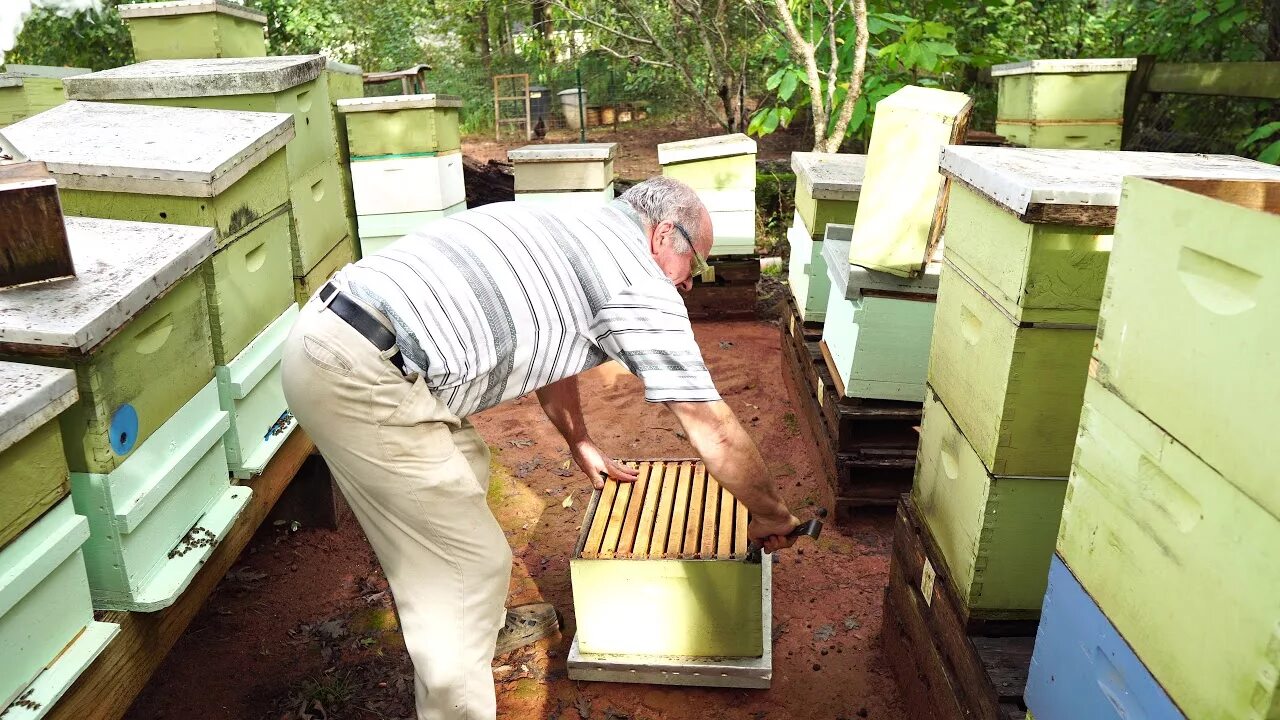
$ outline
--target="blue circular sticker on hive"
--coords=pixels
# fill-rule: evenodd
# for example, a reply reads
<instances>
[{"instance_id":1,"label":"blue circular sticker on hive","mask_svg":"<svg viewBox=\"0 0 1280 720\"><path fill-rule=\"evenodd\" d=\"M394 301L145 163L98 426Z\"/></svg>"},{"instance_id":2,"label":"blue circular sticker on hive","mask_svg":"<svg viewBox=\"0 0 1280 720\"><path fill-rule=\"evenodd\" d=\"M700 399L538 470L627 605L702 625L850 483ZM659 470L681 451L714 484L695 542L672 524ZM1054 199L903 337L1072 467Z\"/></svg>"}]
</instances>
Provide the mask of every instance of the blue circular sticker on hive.
<instances>
[{"instance_id":1,"label":"blue circular sticker on hive","mask_svg":"<svg viewBox=\"0 0 1280 720\"><path fill-rule=\"evenodd\" d=\"M110 425L109 433L112 450L118 455L127 455L134 447L139 431L139 420L137 412L133 406L128 403L119 407L113 414Z\"/></svg>"}]
</instances>

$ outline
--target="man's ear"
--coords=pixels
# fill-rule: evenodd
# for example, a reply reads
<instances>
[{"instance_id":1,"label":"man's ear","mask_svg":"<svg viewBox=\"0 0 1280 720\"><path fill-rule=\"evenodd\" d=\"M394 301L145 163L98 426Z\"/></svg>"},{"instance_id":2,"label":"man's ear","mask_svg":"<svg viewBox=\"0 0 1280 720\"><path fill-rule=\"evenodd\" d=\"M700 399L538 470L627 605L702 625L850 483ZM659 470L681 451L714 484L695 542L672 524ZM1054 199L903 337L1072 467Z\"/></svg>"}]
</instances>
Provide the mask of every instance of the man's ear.
<instances>
[{"instance_id":1,"label":"man's ear","mask_svg":"<svg viewBox=\"0 0 1280 720\"><path fill-rule=\"evenodd\" d=\"M656 253L670 242L670 235L674 228L673 224L668 221L662 221L653 226L651 231L650 238L651 252Z\"/></svg>"}]
</instances>

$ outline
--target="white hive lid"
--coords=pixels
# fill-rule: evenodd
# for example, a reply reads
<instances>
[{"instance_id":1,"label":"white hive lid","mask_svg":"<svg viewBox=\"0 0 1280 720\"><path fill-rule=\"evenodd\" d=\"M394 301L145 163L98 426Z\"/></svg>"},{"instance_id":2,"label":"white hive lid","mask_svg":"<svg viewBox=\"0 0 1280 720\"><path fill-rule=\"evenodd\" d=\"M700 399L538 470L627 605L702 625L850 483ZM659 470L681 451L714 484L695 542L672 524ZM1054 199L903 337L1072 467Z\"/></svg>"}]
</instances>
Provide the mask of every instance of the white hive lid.
<instances>
[{"instance_id":1,"label":"white hive lid","mask_svg":"<svg viewBox=\"0 0 1280 720\"><path fill-rule=\"evenodd\" d=\"M119 5L117 10L122 18L127 20L137 18L174 16L205 13L219 13L252 21L265 25L267 21L266 14L230 0L171 0L163 2L149 2Z\"/></svg>"},{"instance_id":2,"label":"white hive lid","mask_svg":"<svg viewBox=\"0 0 1280 720\"><path fill-rule=\"evenodd\" d=\"M7 362L0 362L0 453L8 449L38 428L54 418L78 399L78 395L74 371L67 369Z\"/></svg>"},{"instance_id":3,"label":"white hive lid","mask_svg":"<svg viewBox=\"0 0 1280 720\"><path fill-rule=\"evenodd\" d=\"M548 144L530 145L508 151L508 159L513 163L566 162L576 162L605 161L614 158L617 143L582 143L580 144Z\"/></svg>"},{"instance_id":4,"label":"white hive lid","mask_svg":"<svg viewBox=\"0 0 1280 720\"><path fill-rule=\"evenodd\" d=\"M65 222L77 275L73 278L14 288L0 294L0 345L19 345L65 349L70 354L83 354L98 346L149 304L211 256L217 242L210 228L70 217Z\"/></svg>"},{"instance_id":5,"label":"white hive lid","mask_svg":"<svg viewBox=\"0 0 1280 720\"><path fill-rule=\"evenodd\" d=\"M71 101L5 128L4 132L15 147L33 160L44 161L63 188L194 197L214 197L285 145L294 135L292 115L285 114Z\"/></svg>"},{"instance_id":6,"label":"white hive lid","mask_svg":"<svg viewBox=\"0 0 1280 720\"><path fill-rule=\"evenodd\" d=\"M274 93L292 88L317 78L326 65L326 58L320 55L195 59L159 59L68 78L63 82L69 100L120 100L223 96Z\"/></svg>"},{"instance_id":7,"label":"white hive lid","mask_svg":"<svg viewBox=\"0 0 1280 720\"><path fill-rule=\"evenodd\" d=\"M1114 224L1115 212L1121 198L1122 179L1127 176L1198 179L1280 180L1280 167L1234 156L1217 155L1084 150L1064 150L967 146L946 146L941 153L940 169L943 173L964 183L996 204L1031 222L1057 222L1106 227Z\"/></svg>"},{"instance_id":8,"label":"white hive lid","mask_svg":"<svg viewBox=\"0 0 1280 720\"><path fill-rule=\"evenodd\" d=\"M1001 77L1026 74L1108 73L1121 72L1133 72L1136 68L1137 62L1136 58L1085 58L1081 59L1049 59L1025 61L991 66L991 77Z\"/></svg>"},{"instance_id":9,"label":"white hive lid","mask_svg":"<svg viewBox=\"0 0 1280 720\"><path fill-rule=\"evenodd\" d=\"M791 166L797 177L797 180L813 199L850 201L859 199L866 167L866 156L857 154L802 152L792 152Z\"/></svg>"},{"instance_id":10,"label":"white hive lid","mask_svg":"<svg viewBox=\"0 0 1280 720\"><path fill-rule=\"evenodd\" d=\"M460 108L463 104L462 99L455 96L431 94L414 94L377 97L371 97L344 99L337 102L338 110L343 113L389 111L412 109L453 108Z\"/></svg>"},{"instance_id":11,"label":"white hive lid","mask_svg":"<svg viewBox=\"0 0 1280 720\"><path fill-rule=\"evenodd\" d=\"M742 133L693 139L659 144L657 148L659 165L663 165L757 153L757 143Z\"/></svg>"}]
</instances>

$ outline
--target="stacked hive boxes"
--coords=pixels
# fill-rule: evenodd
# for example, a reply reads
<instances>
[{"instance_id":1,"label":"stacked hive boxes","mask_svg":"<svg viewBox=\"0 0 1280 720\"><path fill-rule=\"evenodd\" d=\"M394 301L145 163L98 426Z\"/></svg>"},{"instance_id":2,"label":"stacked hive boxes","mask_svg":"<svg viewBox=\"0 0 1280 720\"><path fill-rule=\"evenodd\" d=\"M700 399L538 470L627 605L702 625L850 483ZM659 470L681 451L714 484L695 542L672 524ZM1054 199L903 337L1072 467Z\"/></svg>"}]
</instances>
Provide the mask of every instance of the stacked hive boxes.
<instances>
[{"instance_id":1,"label":"stacked hive boxes","mask_svg":"<svg viewBox=\"0 0 1280 720\"><path fill-rule=\"evenodd\" d=\"M350 155L345 117L339 110L338 103L344 100L363 98L363 73L358 66L340 63L329 59L323 75L328 92L335 132L336 152L346 204L348 237L358 239L358 231L355 200L351 176ZM318 288L322 279L327 280L337 270L356 259L358 242L339 243L295 288L299 305L303 305Z\"/></svg>"},{"instance_id":2,"label":"stacked hive boxes","mask_svg":"<svg viewBox=\"0 0 1280 720\"><path fill-rule=\"evenodd\" d=\"M996 132L1016 144L1036 148L1120 150L1126 87L1129 75L1136 67L1135 58L1107 59L1037 60L993 66L991 73L998 83Z\"/></svg>"},{"instance_id":3,"label":"stacked hive boxes","mask_svg":"<svg viewBox=\"0 0 1280 720\"><path fill-rule=\"evenodd\" d=\"M462 101L456 97L427 94L340 100L337 105L345 120L361 250L366 255L377 251L421 225L465 209L465 191L458 121Z\"/></svg>"},{"instance_id":4,"label":"stacked hive boxes","mask_svg":"<svg viewBox=\"0 0 1280 720\"><path fill-rule=\"evenodd\" d=\"M292 271L297 287L317 287L323 279L316 276L326 269L323 261L342 245L351 243L346 197L326 79L321 76L327 61L319 55L277 57L188 60L155 60L75 78L66 82L68 97L74 99L226 110L287 113L293 116L294 137L288 142L285 151L293 233L292 246Z\"/></svg>"},{"instance_id":5,"label":"stacked hive boxes","mask_svg":"<svg viewBox=\"0 0 1280 720\"><path fill-rule=\"evenodd\" d=\"M1280 454L1270 433L1277 423L1275 312L1280 303L1280 264L1274 241L1280 236L1280 170L1221 166L1218 178L1265 177L1269 180L1176 180L1126 179L1061 527L1027 695L1028 705L1039 720L1084 717L1274 718L1280 710L1280 666L1276 631L1280 610L1280 571L1270 553L1280 542L1280 490L1275 473Z\"/></svg>"},{"instance_id":6,"label":"stacked hive boxes","mask_svg":"<svg viewBox=\"0 0 1280 720\"><path fill-rule=\"evenodd\" d=\"M152 610L168 606L180 595L249 499L250 489L230 485L223 439L230 424L219 404L206 294L208 267L216 245L215 233L207 228L67 217L66 226L78 272L77 278L11 289L0 296L0 354L74 370L80 399L59 417L75 512L87 517L90 533L84 551L94 608Z\"/></svg>"},{"instance_id":7,"label":"stacked hive boxes","mask_svg":"<svg viewBox=\"0 0 1280 720\"><path fill-rule=\"evenodd\" d=\"M163 59L260 57L267 55L265 28L268 16L260 12L226 0L174 0L170 1L119 5L118 12L128 25L136 58L140 61Z\"/></svg>"},{"instance_id":8,"label":"stacked hive boxes","mask_svg":"<svg viewBox=\"0 0 1280 720\"><path fill-rule=\"evenodd\" d=\"M586 207L602 205L614 199L614 176L613 161L617 143L531 145L511 150L507 153L514 170L515 201L519 203L559 205L566 207Z\"/></svg>"},{"instance_id":9,"label":"stacked hive boxes","mask_svg":"<svg viewBox=\"0 0 1280 720\"><path fill-rule=\"evenodd\" d=\"M70 76L88 73L89 69L17 65L9 64L0 75L0 128L37 114L65 102L63 79Z\"/></svg>"},{"instance_id":10,"label":"stacked hive boxes","mask_svg":"<svg viewBox=\"0 0 1280 720\"><path fill-rule=\"evenodd\" d=\"M231 416L226 448L233 472L243 478L259 473L293 428L279 381L280 347L296 314L290 267L291 234L285 147L292 136L292 119L289 115L77 102L73 101L9 128L8 137L31 158L45 161L61 185L63 206L67 212L86 216L201 226L214 230L217 251L200 269L209 298L198 306L211 328L210 352L218 375L223 407Z\"/></svg>"},{"instance_id":11,"label":"stacked hive boxes","mask_svg":"<svg viewBox=\"0 0 1280 720\"><path fill-rule=\"evenodd\" d=\"M788 281L800 315L805 322L823 322L830 286L826 262L823 258L823 240L828 223L852 224L855 217L867 159L863 155L797 152L792 154L791 166L796 176L795 213L793 226L787 230L790 249Z\"/></svg>"},{"instance_id":12,"label":"stacked hive boxes","mask_svg":"<svg viewBox=\"0 0 1280 720\"><path fill-rule=\"evenodd\" d=\"M711 216L715 239L710 255L753 255L755 251L755 232L756 142L742 134L729 135L658 144L658 159L664 175L685 182L697 192Z\"/></svg>"},{"instance_id":13,"label":"stacked hive boxes","mask_svg":"<svg viewBox=\"0 0 1280 720\"><path fill-rule=\"evenodd\" d=\"M0 465L0 621L0 714L7 718L35 718L56 701L118 631L117 624L95 622L81 547L90 534L86 520L75 513L68 495L68 468L63 452L58 416L77 401L75 373L65 369L0 362Z\"/></svg>"}]
</instances>

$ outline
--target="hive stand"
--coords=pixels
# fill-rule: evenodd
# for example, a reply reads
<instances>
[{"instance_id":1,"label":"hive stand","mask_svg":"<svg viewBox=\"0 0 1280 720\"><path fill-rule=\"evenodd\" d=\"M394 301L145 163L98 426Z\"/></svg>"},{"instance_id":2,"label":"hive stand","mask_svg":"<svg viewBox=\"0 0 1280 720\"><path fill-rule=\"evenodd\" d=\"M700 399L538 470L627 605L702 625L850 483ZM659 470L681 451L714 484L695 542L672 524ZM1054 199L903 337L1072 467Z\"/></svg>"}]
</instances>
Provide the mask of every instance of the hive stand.
<instances>
[{"instance_id":1,"label":"hive stand","mask_svg":"<svg viewBox=\"0 0 1280 720\"><path fill-rule=\"evenodd\" d=\"M153 610L173 603L249 498L247 490L230 486L223 439L230 422L219 408L201 267L214 251L213 232L206 228L75 218L66 219L73 254L82 269L77 278L14 289L0 295L0 355L75 369L80 400L60 417L75 510L89 519L90 534L84 553L95 607Z\"/></svg>"},{"instance_id":2,"label":"hive stand","mask_svg":"<svg viewBox=\"0 0 1280 720\"><path fill-rule=\"evenodd\" d=\"M267 55L266 34L267 15L229 0L173 0L164 2L140 3L120 5L116 9L129 28L136 59L142 61L165 59L259 57Z\"/></svg>"},{"instance_id":3,"label":"hive stand","mask_svg":"<svg viewBox=\"0 0 1280 720\"><path fill-rule=\"evenodd\" d=\"M822 322L825 317L827 299L830 293L830 282L823 253L823 240L828 223L853 224L865 172L866 157L862 155L796 152L792 154L791 166L796 175L795 214L793 223L787 232L790 249L788 280L795 303L806 322Z\"/></svg>"},{"instance_id":4,"label":"hive stand","mask_svg":"<svg viewBox=\"0 0 1280 720\"><path fill-rule=\"evenodd\" d=\"M0 75L0 128L40 113L63 103L66 99L63 83L63 78L92 72L87 68L54 67L8 64Z\"/></svg>"},{"instance_id":5,"label":"hive stand","mask_svg":"<svg viewBox=\"0 0 1280 720\"><path fill-rule=\"evenodd\" d=\"M991 74L998 84L996 132L1015 144L1035 148L1120 150L1127 80L1138 64L1135 58L1109 58L1105 59L1048 59L996 65L991 68Z\"/></svg>"},{"instance_id":6,"label":"hive stand","mask_svg":"<svg viewBox=\"0 0 1280 720\"><path fill-rule=\"evenodd\" d=\"M731 687L768 687L771 676L771 610L769 561L746 563L748 511L713 479L699 461L654 460L629 462L640 474L634 485L609 481L593 495L570 567L578 632L568 662L571 679ZM633 587L633 592L618 594L618 587Z\"/></svg>"}]
</instances>

